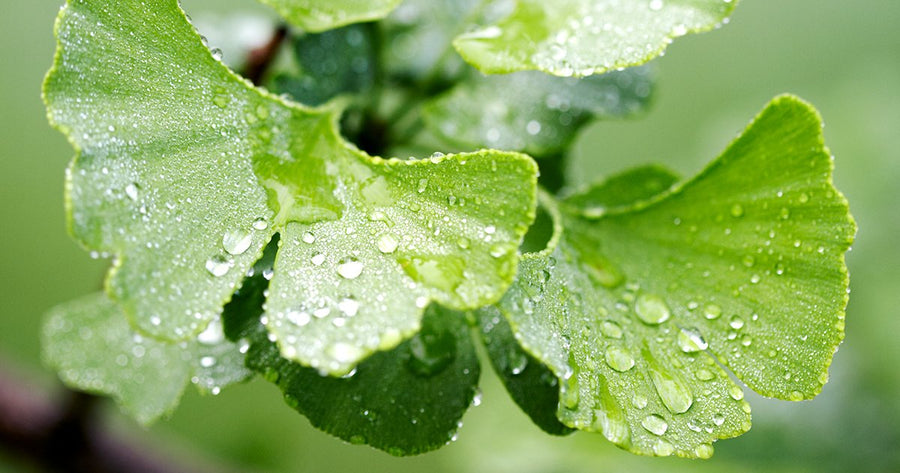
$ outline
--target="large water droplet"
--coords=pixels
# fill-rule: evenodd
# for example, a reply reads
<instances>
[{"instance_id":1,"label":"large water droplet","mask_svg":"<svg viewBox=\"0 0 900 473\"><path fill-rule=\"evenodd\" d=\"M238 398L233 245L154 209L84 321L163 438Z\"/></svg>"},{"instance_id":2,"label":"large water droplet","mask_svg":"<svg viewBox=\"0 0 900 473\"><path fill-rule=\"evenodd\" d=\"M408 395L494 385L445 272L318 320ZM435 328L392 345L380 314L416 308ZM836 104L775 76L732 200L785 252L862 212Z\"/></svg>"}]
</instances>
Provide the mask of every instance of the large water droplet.
<instances>
[{"instance_id":1,"label":"large water droplet","mask_svg":"<svg viewBox=\"0 0 900 473\"><path fill-rule=\"evenodd\" d=\"M645 417L641 422L642 427L653 434L659 436L665 434L668 428L668 423L660 415L652 414Z\"/></svg>"},{"instance_id":2,"label":"large water droplet","mask_svg":"<svg viewBox=\"0 0 900 473\"><path fill-rule=\"evenodd\" d=\"M207 345L214 345L224 341L224 334L222 324L220 318L215 318L207 325L206 329L197 336L197 340L201 343Z\"/></svg>"},{"instance_id":3,"label":"large water droplet","mask_svg":"<svg viewBox=\"0 0 900 473\"><path fill-rule=\"evenodd\" d=\"M621 327L616 322L610 321L605 321L601 323L601 331L604 336L615 339L621 339L623 335L623 331Z\"/></svg>"},{"instance_id":4,"label":"large water droplet","mask_svg":"<svg viewBox=\"0 0 900 473\"><path fill-rule=\"evenodd\" d=\"M729 325L732 329L737 330L741 329L744 325L744 323L743 319L739 316L735 315L730 320Z\"/></svg>"},{"instance_id":5,"label":"large water droplet","mask_svg":"<svg viewBox=\"0 0 900 473\"><path fill-rule=\"evenodd\" d=\"M606 380L603 376L599 376L597 389L598 391L599 402L593 411L592 426L593 430L599 430L609 440L617 444L621 444L627 441L630 437L631 433L625 413L611 394Z\"/></svg>"},{"instance_id":6,"label":"large water droplet","mask_svg":"<svg viewBox=\"0 0 900 473\"><path fill-rule=\"evenodd\" d=\"M512 375L519 375L528 367L528 357L523 351L517 348L511 348L508 357L509 368Z\"/></svg>"},{"instance_id":7,"label":"large water droplet","mask_svg":"<svg viewBox=\"0 0 900 473\"><path fill-rule=\"evenodd\" d=\"M223 235L222 244L226 252L233 255L240 255L247 251L253 241L250 233L242 229L227 230Z\"/></svg>"},{"instance_id":8,"label":"large water droplet","mask_svg":"<svg viewBox=\"0 0 900 473\"><path fill-rule=\"evenodd\" d=\"M378 237L376 244L380 252L387 254L392 253L398 248L399 242L395 236L389 233L384 233Z\"/></svg>"},{"instance_id":9,"label":"large water droplet","mask_svg":"<svg viewBox=\"0 0 900 473\"><path fill-rule=\"evenodd\" d=\"M360 305L358 301L352 298L347 297L338 302L338 309L344 314L348 317L354 317L358 312Z\"/></svg>"},{"instance_id":10,"label":"large water droplet","mask_svg":"<svg viewBox=\"0 0 900 473\"><path fill-rule=\"evenodd\" d=\"M677 342L681 350L686 353L691 353L705 350L708 346L708 344L702 336L702 334L695 328L682 328L677 337Z\"/></svg>"},{"instance_id":11,"label":"large water droplet","mask_svg":"<svg viewBox=\"0 0 900 473\"><path fill-rule=\"evenodd\" d=\"M138 196L139 188L136 183L129 183L125 188L125 193L132 201L137 200Z\"/></svg>"},{"instance_id":12,"label":"large water droplet","mask_svg":"<svg viewBox=\"0 0 900 473\"><path fill-rule=\"evenodd\" d=\"M338 263L337 271L340 276L346 279L355 279L360 275L364 267L363 263L354 258L349 258L343 259Z\"/></svg>"},{"instance_id":13,"label":"large water droplet","mask_svg":"<svg viewBox=\"0 0 900 473\"><path fill-rule=\"evenodd\" d=\"M301 238L304 243L310 244L315 243L316 239L315 235L310 232L306 231L308 232L304 232Z\"/></svg>"},{"instance_id":14,"label":"large water droplet","mask_svg":"<svg viewBox=\"0 0 900 473\"><path fill-rule=\"evenodd\" d=\"M580 400L580 396L578 382L576 373L570 372L565 376L561 385L560 401L563 405L565 407L571 410L576 409Z\"/></svg>"},{"instance_id":15,"label":"large water droplet","mask_svg":"<svg viewBox=\"0 0 900 473\"><path fill-rule=\"evenodd\" d=\"M650 293L642 293L637 298L634 308L640 320L649 325L656 325L666 321L670 318L671 313L669 308L665 301L660 296Z\"/></svg>"},{"instance_id":16,"label":"large water droplet","mask_svg":"<svg viewBox=\"0 0 900 473\"><path fill-rule=\"evenodd\" d=\"M355 361L361 357L363 353L363 350L355 345L343 342L338 342L329 346L326 350L327 355L342 364L349 363Z\"/></svg>"},{"instance_id":17,"label":"large water droplet","mask_svg":"<svg viewBox=\"0 0 900 473\"><path fill-rule=\"evenodd\" d=\"M691 406L693 402L693 396L688 385L677 375L663 371L656 367L651 367L650 373L652 381L659 395L667 409L676 415L687 411Z\"/></svg>"},{"instance_id":18,"label":"large water droplet","mask_svg":"<svg viewBox=\"0 0 900 473\"><path fill-rule=\"evenodd\" d=\"M224 276L231 269L231 262L225 257L221 255L216 255L207 260L205 264L206 270L212 275L216 277Z\"/></svg>"},{"instance_id":19,"label":"large water droplet","mask_svg":"<svg viewBox=\"0 0 900 473\"><path fill-rule=\"evenodd\" d=\"M292 323L297 326L301 327L307 325L311 321L311 317L309 313L303 311L295 310L289 310L286 314L286 318Z\"/></svg>"},{"instance_id":20,"label":"large water droplet","mask_svg":"<svg viewBox=\"0 0 900 473\"><path fill-rule=\"evenodd\" d=\"M606 350L605 357L606 363L613 369L620 372L624 372L629 370L635 365L635 360L628 351L622 348L613 346Z\"/></svg>"},{"instance_id":21,"label":"large water droplet","mask_svg":"<svg viewBox=\"0 0 900 473\"><path fill-rule=\"evenodd\" d=\"M718 318L722 315L722 309L718 305L712 304L708 304L710 305L705 306L703 310L704 317L709 320L714 320Z\"/></svg>"},{"instance_id":22,"label":"large water droplet","mask_svg":"<svg viewBox=\"0 0 900 473\"><path fill-rule=\"evenodd\" d=\"M718 413L714 415L712 419L714 424L717 426L722 426L725 420L725 416L721 413Z\"/></svg>"}]
</instances>

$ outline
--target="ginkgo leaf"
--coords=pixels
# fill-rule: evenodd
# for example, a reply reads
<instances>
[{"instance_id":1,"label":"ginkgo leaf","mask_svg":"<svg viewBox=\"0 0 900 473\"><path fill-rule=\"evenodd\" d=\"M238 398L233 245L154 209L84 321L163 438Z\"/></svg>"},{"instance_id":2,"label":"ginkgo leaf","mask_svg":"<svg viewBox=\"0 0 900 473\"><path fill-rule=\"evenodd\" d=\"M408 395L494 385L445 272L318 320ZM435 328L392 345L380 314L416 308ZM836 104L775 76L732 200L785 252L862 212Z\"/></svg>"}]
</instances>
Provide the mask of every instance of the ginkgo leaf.
<instances>
[{"instance_id":1,"label":"ginkgo leaf","mask_svg":"<svg viewBox=\"0 0 900 473\"><path fill-rule=\"evenodd\" d=\"M262 3L270 6L274 9L286 20L292 24L310 32L319 32L354 23L376 20L384 17L400 4L402 0L370 0L366 1L352 0L258 0Z\"/></svg>"},{"instance_id":2,"label":"ginkgo leaf","mask_svg":"<svg viewBox=\"0 0 900 473\"><path fill-rule=\"evenodd\" d=\"M518 259L516 249L534 217L536 166L527 156L493 150L407 161L370 157L345 142L337 132L338 104L313 109L285 101L250 85L213 58L174 0L156 2L72 0L61 10L56 29L59 44L56 59L43 88L50 121L68 137L78 153L68 172L67 201L71 233L88 248L117 256L106 287L139 331L163 339L186 341L204 329L218 314L275 233L282 235L266 310L267 325L286 357L334 374L344 374L373 351L390 349L418 330L423 309L432 300L454 309L470 309L498 300L513 279Z\"/></svg>"},{"instance_id":3,"label":"ginkgo leaf","mask_svg":"<svg viewBox=\"0 0 900 473\"><path fill-rule=\"evenodd\" d=\"M560 76L584 76L641 64L661 54L672 39L689 33L710 30L727 19L737 0L559 0L551 2L536 0L519 0L513 13L499 22L458 36L453 43L464 59L486 73L505 73L524 70L539 70Z\"/></svg>"},{"instance_id":4,"label":"ginkgo leaf","mask_svg":"<svg viewBox=\"0 0 900 473\"><path fill-rule=\"evenodd\" d=\"M131 328L120 308L103 294L92 294L56 307L49 312L43 331L42 345L45 362L56 370L64 382L74 388L113 396L120 406L142 424L148 424L175 408L186 385L191 381L202 392L218 394L223 387L246 379L252 374L244 365L244 357L238 345L225 340L221 324L217 321L192 341L171 344L140 335Z\"/></svg>"},{"instance_id":5,"label":"ginkgo leaf","mask_svg":"<svg viewBox=\"0 0 900 473\"><path fill-rule=\"evenodd\" d=\"M652 85L651 76L647 68L634 68L581 79L552 77L539 72L522 72L499 76L471 75L447 93L427 103L424 110L425 121L434 133L457 145L474 148L487 147L525 152L537 158L560 153L568 148L580 128L593 119L625 117L639 111L648 103Z\"/></svg>"},{"instance_id":6,"label":"ginkgo leaf","mask_svg":"<svg viewBox=\"0 0 900 473\"><path fill-rule=\"evenodd\" d=\"M639 171L615 178L614 185L603 185L561 204L546 195L541 202L557 221L556 233L545 251L524 255L517 281L498 305L526 350L553 370L561 384L558 416L565 425L600 432L624 449L643 454L709 457L714 440L742 434L750 427L749 406L724 367L758 393L794 401L814 397L827 379L827 368L842 337L848 284L844 256L856 231L844 199L831 183L832 160L824 147L819 116L809 105L791 96L776 98L729 148L697 177L683 185L650 198L666 173ZM599 190L630 189L634 206L612 194L604 198ZM591 202L615 202L607 212L591 212Z\"/></svg>"}]
</instances>

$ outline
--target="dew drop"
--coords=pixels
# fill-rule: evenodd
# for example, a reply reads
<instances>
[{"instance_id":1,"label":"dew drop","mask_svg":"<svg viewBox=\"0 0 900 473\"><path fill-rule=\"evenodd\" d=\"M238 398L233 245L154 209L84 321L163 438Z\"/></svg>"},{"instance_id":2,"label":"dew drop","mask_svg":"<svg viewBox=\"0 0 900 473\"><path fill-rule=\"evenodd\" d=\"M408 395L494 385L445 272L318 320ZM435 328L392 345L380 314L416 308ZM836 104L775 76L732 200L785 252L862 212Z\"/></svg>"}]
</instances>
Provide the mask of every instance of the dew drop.
<instances>
[{"instance_id":1,"label":"dew drop","mask_svg":"<svg viewBox=\"0 0 900 473\"><path fill-rule=\"evenodd\" d=\"M316 254L312 256L311 261L313 265L318 266L319 266L324 263L325 259L325 255L321 253L316 253Z\"/></svg>"},{"instance_id":2,"label":"dew drop","mask_svg":"<svg viewBox=\"0 0 900 473\"><path fill-rule=\"evenodd\" d=\"M125 194L133 201L137 200L138 196L139 186L135 183L131 183L125 186Z\"/></svg>"},{"instance_id":3,"label":"dew drop","mask_svg":"<svg viewBox=\"0 0 900 473\"><path fill-rule=\"evenodd\" d=\"M702 336L698 329L694 328L682 328L677 337L677 342L679 347L683 352L688 353L698 352L707 348L708 344Z\"/></svg>"},{"instance_id":4,"label":"dew drop","mask_svg":"<svg viewBox=\"0 0 900 473\"><path fill-rule=\"evenodd\" d=\"M720 426L724 424L725 418L724 414L720 413L716 413L713 417L712 419L713 423L717 426Z\"/></svg>"},{"instance_id":5,"label":"dew drop","mask_svg":"<svg viewBox=\"0 0 900 473\"><path fill-rule=\"evenodd\" d=\"M571 410L576 409L580 401L580 396L578 387L577 376L575 373L570 373L565 377L561 387L560 400L563 406Z\"/></svg>"},{"instance_id":6,"label":"dew drop","mask_svg":"<svg viewBox=\"0 0 900 473\"><path fill-rule=\"evenodd\" d=\"M214 357L210 356L205 356L201 358L200 363L202 367L207 368L212 367L215 363L216 361Z\"/></svg>"},{"instance_id":7,"label":"dew drop","mask_svg":"<svg viewBox=\"0 0 900 473\"><path fill-rule=\"evenodd\" d=\"M742 217L744 214L744 210L741 204L735 204L731 207L730 211L731 215L736 218Z\"/></svg>"},{"instance_id":8,"label":"dew drop","mask_svg":"<svg viewBox=\"0 0 900 473\"><path fill-rule=\"evenodd\" d=\"M428 180L423 178L418 181L417 191L418 193L422 193L426 191L428 184Z\"/></svg>"},{"instance_id":9,"label":"dew drop","mask_svg":"<svg viewBox=\"0 0 900 473\"><path fill-rule=\"evenodd\" d=\"M805 193L801 193L798 198L798 201L803 204L807 203L809 200L809 196L808 194L804 192Z\"/></svg>"},{"instance_id":10,"label":"dew drop","mask_svg":"<svg viewBox=\"0 0 900 473\"><path fill-rule=\"evenodd\" d=\"M660 415L652 414L645 417L641 422L642 427L653 434L659 436L665 434L668 428L668 424Z\"/></svg>"},{"instance_id":11,"label":"dew drop","mask_svg":"<svg viewBox=\"0 0 900 473\"><path fill-rule=\"evenodd\" d=\"M484 228L484 233L490 235L494 234L496 231L496 227L492 225L489 225Z\"/></svg>"},{"instance_id":12,"label":"dew drop","mask_svg":"<svg viewBox=\"0 0 900 473\"><path fill-rule=\"evenodd\" d=\"M457 245L462 249L468 249L470 246L470 240L464 237L460 237L457 241Z\"/></svg>"},{"instance_id":13,"label":"dew drop","mask_svg":"<svg viewBox=\"0 0 900 473\"><path fill-rule=\"evenodd\" d=\"M385 233L378 237L376 244L380 252L387 254L392 253L398 248L399 242L395 236L389 233Z\"/></svg>"},{"instance_id":14,"label":"dew drop","mask_svg":"<svg viewBox=\"0 0 900 473\"><path fill-rule=\"evenodd\" d=\"M729 394L734 400L739 401L743 399L744 395L743 390L739 386L732 384L729 388Z\"/></svg>"},{"instance_id":15,"label":"dew drop","mask_svg":"<svg viewBox=\"0 0 900 473\"><path fill-rule=\"evenodd\" d=\"M697 371L696 376L697 379L703 381L709 381L713 379L715 377L713 372L704 368L701 368L701 369Z\"/></svg>"},{"instance_id":16,"label":"dew drop","mask_svg":"<svg viewBox=\"0 0 900 473\"><path fill-rule=\"evenodd\" d=\"M216 255L207 260L205 264L206 270L212 275L216 277L224 276L231 269L231 262L225 257L221 255Z\"/></svg>"},{"instance_id":17,"label":"dew drop","mask_svg":"<svg viewBox=\"0 0 900 473\"><path fill-rule=\"evenodd\" d=\"M606 363L613 369L619 372L624 372L630 370L635 364L635 360L628 351L622 348L613 346L606 350L605 357Z\"/></svg>"},{"instance_id":18,"label":"dew drop","mask_svg":"<svg viewBox=\"0 0 900 473\"><path fill-rule=\"evenodd\" d=\"M674 446L667 441L659 438L654 446L654 454L658 456L668 456L674 454Z\"/></svg>"},{"instance_id":19,"label":"dew drop","mask_svg":"<svg viewBox=\"0 0 900 473\"><path fill-rule=\"evenodd\" d=\"M656 325L666 321L670 318L671 313L669 308L665 301L660 296L649 293L643 293L638 296L634 307L635 311L642 322L651 325Z\"/></svg>"},{"instance_id":20,"label":"dew drop","mask_svg":"<svg viewBox=\"0 0 900 473\"><path fill-rule=\"evenodd\" d=\"M527 123L526 128L527 133L532 136L537 135L541 131L542 127L539 121L532 120Z\"/></svg>"},{"instance_id":21,"label":"dew drop","mask_svg":"<svg viewBox=\"0 0 900 473\"><path fill-rule=\"evenodd\" d=\"M601 323L601 331L604 336L615 339L621 339L623 335L623 331L621 327L615 322L611 321L605 321Z\"/></svg>"},{"instance_id":22,"label":"dew drop","mask_svg":"<svg viewBox=\"0 0 900 473\"><path fill-rule=\"evenodd\" d=\"M687 411L693 403L693 396L687 384L683 381L677 375L668 373L656 368L651 368L650 373L652 381L663 403L669 411L675 414L679 414Z\"/></svg>"},{"instance_id":23,"label":"dew drop","mask_svg":"<svg viewBox=\"0 0 900 473\"><path fill-rule=\"evenodd\" d=\"M264 230L268 228L268 224L266 220L262 218L258 218L251 224L254 229L259 230Z\"/></svg>"},{"instance_id":24,"label":"dew drop","mask_svg":"<svg viewBox=\"0 0 900 473\"><path fill-rule=\"evenodd\" d=\"M285 316L288 320L290 322L297 326L301 327L307 325L311 320L311 316L307 312L303 312L298 310L289 310Z\"/></svg>"},{"instance_id":25,"label":"dew drop","mask_svg":"<svg viewBox=\"0 0 900 473\"><path fill-rule=\"evenodd\" d=\"M643 409L647 406L648 402L647 397L641 394L635 394L632 399L632 404L635 408L639 409Z\"/></svg>"},{"instance_id":26,"label":"dew drop","mask_svg":"<svg viewBox=\"0 0 900 473\"><path fill-rule=\"evenodd\" d=\"M235 229L224 232L222 240L222 244L226 252L232 255L240 255L247 251L252 242L252 237L247 231L240 229Z\"/></svg>"},{"instance_id":27,"label":"dew drop","mask_svg":"<svg viewBox=\"0 0 900 473\"><path fill-rule=\"evenodd\" d=\"M722 313L722 308L715 304L711 304L704 307L703 312L705 318L709 320L714 320L719 318Z\"/></svg>"},{"instance_id":28,"label":"dew drop","mask_svg":"<svg viewBox=\"0 0 900 473\"><path fill-rule=\"evenodd\" d=\"M527 368L528 364L528 358L525 353L518 349L512 349L509 354L509 368L512 375L519 375Z\"/></svg>"},{"instance_id":29,"label":"dew drop","mask_svg":"<svg viewBox=\"0 0 900 473\"><path fill-rule=\"evenodd\" d=\"M758 274L753 274L750 280L751 284L757 284L760 282L761 278Z\"/></svg>"},{"instance_id":30,"label":"dew drop","mask_svg":"<svg viewBox=\"0 0 900 473\"><path fill-rule=\"evenodd\" d=\"M326 349L326 354L338 362L343 364L352 362L360 358L363 354L363 350L356 346L345 342L338 342L331 345Z\"/></svg>"},{"instance_id":31,"label":"dew drop","mask_svg":"<svg viewBox=\"0 0 900 473\"><path fill-rule=\"evenodd\" d=\"M267 268L262 271L262 275L265 280L271 280L274 275L274 269L272 268Z\"/></svg>"},{"instance_id":32,"label":"dew drop","mask_svg":"<svg viewBox=\"0 0 900 473\"><path fill-rule=\"evenodd\" d=\"M360 275L364 267L363 263L354 258L343 259L338 263L337 271L340 276L346 279L355 279Z\"/></svg>"},{"instance_id":33,"label":"dew drop","mask_svg":"<svg viewBox=\"0 0 900 473\"><path fill-rule=\"evenodd\" d=\"M231 100L227 94L228 93L220 92L222 93L217 93L213 96L212 100L215 105L221 108L226 108Z\"/></svg>"},{"instance_id":34,"label":"dew drop","mask_svg":"<svg viewBox=\"0 0 900 473\"><path fill-rule=\"evenodd\" d=\"M755 262L755 258L751 255L745 255L742 259L742 261L743 265L749 268L754 266Z\"/></svg>"},{"instance_id":35,"label":"dew drop","mask_svg":"<svg viewBox=\"0 0 900 473\"><path fill-rule=\"evenodd\" d=\"M730 319L729 325L732 329L736 330L740 330L744 326L744 322L742 318L736 315Z\"/></svg>"},{"instance_id":36,"label":"dew drop","mask_svg":"<svg viewBox=\"0 0 900 473\"><path fill-rule=\"evenodd\" d=\"M224 341L224 334L222 324L220 318L215 318L207 325L206 329L197 336L197 339L199 343L207 345L214 345Z\"/></svg>"},{"instance_id":37,"label":"dew drop","mask_svg":"<svg viewBox=\"0 0 900 473\"><path fill-rule=\"evenodd\" d=\"M358 301L352 298L347 297L338 302L338 308L342 313L348 317L354 317L358 312L360 305Z\"/></svg>"},{"instance_id":38,"label":"dew drop","mask_svg":"<svg viewBox=\"0 0 900 473\"><path fill-rule=\"evenodd\" d=\"M311 244L315 243L316 239L315 235L310 232L306 231L308 232L304 232L301 238L304 243Z\"/></svg>"}]
</instances>

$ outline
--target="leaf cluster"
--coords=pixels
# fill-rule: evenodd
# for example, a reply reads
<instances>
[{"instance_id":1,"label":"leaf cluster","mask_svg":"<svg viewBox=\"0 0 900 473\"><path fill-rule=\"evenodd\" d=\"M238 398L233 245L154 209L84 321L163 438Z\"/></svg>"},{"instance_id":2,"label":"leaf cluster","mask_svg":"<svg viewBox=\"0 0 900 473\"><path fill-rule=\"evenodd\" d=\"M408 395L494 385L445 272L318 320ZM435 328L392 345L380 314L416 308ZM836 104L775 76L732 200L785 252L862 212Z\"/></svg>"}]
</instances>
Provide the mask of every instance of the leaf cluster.
<instances>
[{"instance_id":1,"label":"leaf cluster","mask_svg":"<svg viewBox=\"0 0 900 473\"><path fill-rule=\"evenodd\" d=\"M843 257L856 231L845 200L831 183L832 163L815 109L795 96L777 96L703 172L685 181L659 165L632 169L579 191L564 186L564 159L580 128L595 120L628 117L647 107L654 79L644 64L675 37L720 25L735 7L731 0L567 1L379 1L263 0L292 25L280 59L254 84L225 67L175 2L69 0L56 21L57 54L43 88L49 119L77 150L66 183L69 230L92 254L114 256L105 291L54 308L44 327L44 357L67 384L111 396L143 424L172 410L188 383L210 394L258 374L282 390L286 402L327 433L401 456L426 452L453 440L465 410L478 403L479 341L513 399L548 434L594 431L633 453L709 458L715 441L750 429L750 408L732 375L760 394L791 400L812 399L827 381L827 368L843 334L848 279Z\"/></svg>"}]
</instances>

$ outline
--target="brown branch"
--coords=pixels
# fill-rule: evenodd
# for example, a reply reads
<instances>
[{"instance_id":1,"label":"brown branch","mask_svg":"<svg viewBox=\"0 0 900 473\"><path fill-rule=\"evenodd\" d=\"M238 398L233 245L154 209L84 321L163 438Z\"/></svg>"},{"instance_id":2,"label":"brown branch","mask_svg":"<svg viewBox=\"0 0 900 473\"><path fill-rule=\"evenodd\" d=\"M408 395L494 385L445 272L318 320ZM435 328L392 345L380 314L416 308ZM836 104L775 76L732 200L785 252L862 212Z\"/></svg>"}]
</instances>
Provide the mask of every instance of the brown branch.
<instances>
[{"instance_id":1,"label":"brown branch","mask_svg":"<svg viewBox=\"0 0 900 473\"><path fill-rule=\"evenodd\" d=\"M260 85L262 79L274 60L281 44L288 37L288 29L286 25L282 24L276 30L268 43L260 47L250 51L244 69L244 77L256 85Z\"/></svg>"},{"instance_id":2,"label":"brown branch","mask_svg":"<svg viewBox=\"0 0 900 473\"><path fill-rule=\"evenodd\" d=\"M16 379L8 373L0 372L0 447L19 459L45 471L58 472L83 472L102 473L125 472L158 473L196 471L196 468L173 463L157 453L134 445L103 430L97 419L98 397L85 393L63 390L63 402L56 403L45 393Z\"/></svg>"}]
</instances>

